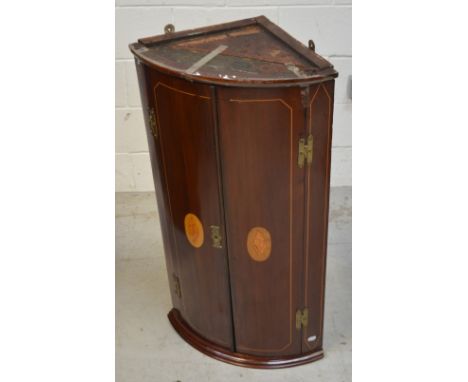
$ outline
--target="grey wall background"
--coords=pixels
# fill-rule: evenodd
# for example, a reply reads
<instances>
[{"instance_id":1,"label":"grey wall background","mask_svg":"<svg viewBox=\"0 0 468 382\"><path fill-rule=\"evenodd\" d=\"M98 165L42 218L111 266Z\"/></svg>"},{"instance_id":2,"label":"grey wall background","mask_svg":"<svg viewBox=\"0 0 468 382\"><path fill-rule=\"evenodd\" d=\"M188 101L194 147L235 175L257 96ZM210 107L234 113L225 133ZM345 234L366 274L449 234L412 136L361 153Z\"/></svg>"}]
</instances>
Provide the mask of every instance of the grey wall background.
<instances>
[{"instance_id":1,"label":"grey wall background","mask_svg":"<svg viewBox=\"0 0 468 382\"><path fill-rule=\"evenodd\" d=\"M261 15L264 15L306 45L311 37L316 45L316 51L331 61L340 74L336 82L331 181L331 186L351 186L351 114L350 81L352 62L351 37L351 0L163 0L117 0L115 13L116 21L116 57L115 62L116 84L115 116L116 122L116 191L150 191L154 190L136 74L132 57L128 48L128 44L146 36L161 34L165 25L169 23L174 24L177 31Z\"/></svg>"}]
</instances>

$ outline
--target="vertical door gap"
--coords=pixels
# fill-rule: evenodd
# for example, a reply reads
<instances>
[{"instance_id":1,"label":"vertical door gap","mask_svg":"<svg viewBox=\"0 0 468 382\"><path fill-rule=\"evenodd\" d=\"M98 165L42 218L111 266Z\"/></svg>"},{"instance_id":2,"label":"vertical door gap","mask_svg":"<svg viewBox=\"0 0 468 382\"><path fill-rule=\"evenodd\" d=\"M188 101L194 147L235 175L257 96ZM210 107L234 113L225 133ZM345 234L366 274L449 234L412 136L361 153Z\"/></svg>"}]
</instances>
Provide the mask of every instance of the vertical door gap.
<instances>
[{"instance_id":1,"label":"vertical door gap","mask_svg":"<svg viewBox=\"0 0 468 382\"><path fill-rule=\"evenodd\" d=\"M227 273L228 287L230 310L232 341L233 351L237 352L235 329L234 321L233 302L231 280L231 276L229 260L229 252L227 229L226 225L227 223L225 208L225 196L223 184L222 161L219 145L219 134L218 111L218 107L217 92L215 86L210 86L210 88L212 99L212 106L214 129L214 134L216 163L218 175L219 204L223 237L223 244L225 248L225 256Z\"/></svg>"}]
</instances>

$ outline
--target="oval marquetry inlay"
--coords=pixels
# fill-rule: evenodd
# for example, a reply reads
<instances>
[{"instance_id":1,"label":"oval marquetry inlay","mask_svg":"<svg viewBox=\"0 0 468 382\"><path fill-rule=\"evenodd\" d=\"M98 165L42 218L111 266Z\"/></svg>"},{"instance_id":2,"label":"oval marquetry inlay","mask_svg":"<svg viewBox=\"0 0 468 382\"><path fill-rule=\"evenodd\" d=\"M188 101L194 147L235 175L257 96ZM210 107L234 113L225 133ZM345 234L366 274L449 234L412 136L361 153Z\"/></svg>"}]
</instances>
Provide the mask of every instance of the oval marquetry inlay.
<instances>
[{"instance_id":1,"label":"oval marquetry inlay","mask_svg":"<svg viewBox=\"0 0 468 382\"><path fill-rule=\"evenodd\" d=\"M253 227L249 232L247 238L247 249L250 256L253 260L260 262L264 261L268 259L271 253L271 236L268 230L262 227Z\"/></svg>"},{"instance_id":2,"label":"oval marquetry inlay","mask_svg":"<svg viewBox=\"0 0 468 382\"><path fill-rule=\"evenodd\" d=\"M185 233L187 238L189 242L193 247L198 248L202 246L204 241L204 235L203 226L201 222L195 214L187 213L184 219L184 223Z\"/></svg>"}]
</instances>

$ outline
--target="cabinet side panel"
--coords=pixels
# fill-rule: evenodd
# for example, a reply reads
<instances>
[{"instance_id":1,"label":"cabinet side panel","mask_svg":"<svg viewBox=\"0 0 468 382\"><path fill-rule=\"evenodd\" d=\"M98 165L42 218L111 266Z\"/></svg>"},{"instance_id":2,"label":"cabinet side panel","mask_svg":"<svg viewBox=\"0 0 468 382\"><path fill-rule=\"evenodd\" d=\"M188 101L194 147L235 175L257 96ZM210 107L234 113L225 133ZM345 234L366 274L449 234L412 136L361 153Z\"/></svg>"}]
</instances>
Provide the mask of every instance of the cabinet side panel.
<instances>
[{"instance_id":1,"label":"cabinet side panel","mask_svg":"<svg viewBox=\"0 0 468 382\"><path fill-rule=\"evenodd\" d=\"M313 137L313 151L312 164L308 167L306 177L306 221L304 275L304 304L309 310L309 321L307 327L303 331L303 352L310 352L322 349L323 337L324 303L326 264L328 221L328 206L330 182L331 148L334 86L334 80L310 87L309 92L310 96L308 106L308 131Z\"/></svg>"},{"instance_id":2,"label":"cabinet side panel","mask_svg":"<svg viewBox=\"0 0 468 382\"><path fill-rule=\"evenodd\" d=\"M300 268L303 250L303 176L297 166L297 143L304 126L304 117L299 88L285 89L224 89L218 91L219 135L221 151L225 210L233 306L234 325L236 338L236 350L241 353L257 355L290 355L300 353L300 333L295 326L295 312L300 302L301 284Z\"/></svg>"},{"instance_id":3,"label":"cabinet side panel","mask_svg":"<svg viewBox=\"0 0 468 382\"><path fill-rule=\"evenodd\" d=\"M232 327L226 254L226 249L221 236L224 229L220 206L217 161L215 145L213 100L209 86L194 84L152 71L151 82L151 90L156 110L157 132L166 187L163 191L167 195L168 204L169 234L172 240L178 261L178 274L180 285L183 318L198 334L213 342L232 350Z\"/></svg>"},{"instance_id":4,"label":"cabinet side panel","mask_svg":"<svg viewBox=\"0 0 468 382\"><path fill-rule=\"evenodd\" d=\"M181 301L175 293L173 278L178 272L177 261L176 254L174 250L174 244L171 239L168 228L170 223L168 212L168 203L167 196L165 192L165 181L161 164L161 153L159 147L156 143L154 134L150 124L150 118L151 112L155 107L153 97L151 97L151 84L150 73L151 69L137 60L135 60L139 84L140 93L142 104L147 138L157 202L163 241L166 264L172 302L173 306L182 311L182 306Z\"/></svg>"}]
</instances>

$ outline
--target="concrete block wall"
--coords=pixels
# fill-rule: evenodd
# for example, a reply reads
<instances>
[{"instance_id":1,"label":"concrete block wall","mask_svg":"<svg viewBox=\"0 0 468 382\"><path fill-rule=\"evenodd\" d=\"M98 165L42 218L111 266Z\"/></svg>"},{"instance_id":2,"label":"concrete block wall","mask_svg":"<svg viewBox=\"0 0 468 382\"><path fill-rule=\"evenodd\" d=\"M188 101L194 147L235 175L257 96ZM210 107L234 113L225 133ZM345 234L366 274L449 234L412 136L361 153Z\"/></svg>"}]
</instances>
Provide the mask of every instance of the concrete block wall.
<instances>
[{"instance_id":1,"label":"concrete block wall","mask_svg":"<svg viewBox=\"0 0 468 382\"><path fill-rule=\"evenodd\" d=\"M351 0L157 0L116 0L116 57L115 64L116 86L116 163L116 191L150 191L154 189L135 68L128 44L142 37L161 34L165 25L171 23L175 25L176 31L257 16L264 15L305 44L312 38L316 45L316 51L331 61L340 74L336 82L331 182L333 186L351 186L351 114L350 81L352 61L351 38Z\"/></svg>"}]
</instances>

